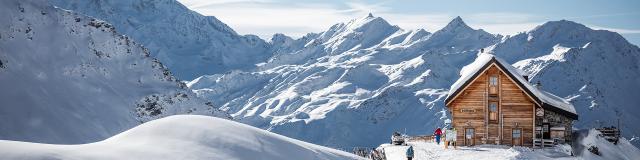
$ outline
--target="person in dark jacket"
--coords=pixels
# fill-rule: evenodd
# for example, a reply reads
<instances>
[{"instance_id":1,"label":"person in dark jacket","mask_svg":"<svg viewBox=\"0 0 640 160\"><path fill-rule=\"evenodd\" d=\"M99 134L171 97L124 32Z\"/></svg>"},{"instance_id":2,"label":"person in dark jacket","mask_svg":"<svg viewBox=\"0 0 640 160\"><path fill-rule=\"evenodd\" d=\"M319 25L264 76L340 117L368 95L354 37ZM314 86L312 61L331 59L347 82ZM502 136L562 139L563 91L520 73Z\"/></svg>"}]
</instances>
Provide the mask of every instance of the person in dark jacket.
<instances>
[{"instance_id":1,"label":"person in dark jacket","mask_svg":"<svg viewBox=\"0 0 640 160\"><path fill-rule=\"evenodd\" d=\"M412 159L414 156L414 151L412 146L411 146L407 149L406 154L408 160L412 160Z\"/></svg>"},{"instance_id":2,"label":"person in dark jacket","mask_svg":"<svg viewBox=\"0 0 640 160\"><path fill-rule=\"evenodd\" d=\"M435 139L437 144L439 145L441 136L442 135L442 131L441 128L437 128L434 133Z\"/></svg>"}]
</instances>

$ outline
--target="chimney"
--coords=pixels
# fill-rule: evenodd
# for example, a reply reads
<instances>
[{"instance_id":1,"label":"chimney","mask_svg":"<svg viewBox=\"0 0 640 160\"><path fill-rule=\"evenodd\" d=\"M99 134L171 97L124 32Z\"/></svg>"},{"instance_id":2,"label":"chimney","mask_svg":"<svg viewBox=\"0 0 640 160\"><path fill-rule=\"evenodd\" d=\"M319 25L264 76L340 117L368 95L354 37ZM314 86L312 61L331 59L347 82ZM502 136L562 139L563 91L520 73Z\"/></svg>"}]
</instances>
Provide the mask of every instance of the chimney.
<instances>
[{"instance_id":1,"label":"chimney","mask_svg":"<svg viewBox=\"0 0 640 160\"><path fill-rule=\"evenodd\" d=\"M481 48L480 53L483 53L484 52L484 48Z\"/></svg>"}]
</instances>

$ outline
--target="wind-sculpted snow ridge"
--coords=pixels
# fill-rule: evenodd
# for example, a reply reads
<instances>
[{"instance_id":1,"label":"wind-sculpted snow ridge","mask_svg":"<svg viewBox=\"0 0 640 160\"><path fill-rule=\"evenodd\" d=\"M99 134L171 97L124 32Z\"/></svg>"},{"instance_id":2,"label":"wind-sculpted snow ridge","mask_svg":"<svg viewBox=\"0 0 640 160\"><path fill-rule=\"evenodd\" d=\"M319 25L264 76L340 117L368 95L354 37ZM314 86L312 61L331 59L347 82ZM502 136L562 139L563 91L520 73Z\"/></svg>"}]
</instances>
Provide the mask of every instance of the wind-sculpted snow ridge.
<instances>
[{"instance_id":1,"label":"wind-sculpted snow ridge","mask_svg":"<svg viewBox=\"0 0 640 160\"><path fill-rule=\"evenodd\" d=\"M53 5L104 20L114 25L119 33L126 34L150 50L151 56L157 58L171 70L180 80L191 80L202 75L224 73L231 70L249 70L255 68L255 64L266 61L271 55L270 44L254 35L239 35L232 29L222 22L212 16L205 16L190 10L175 0L156 0L152 1L134 0L50 0Z\"/></svg>"},{"instance_id":2,"label":"wind-sculpted snow ridge","mask_svg":"<svg viewBox=\"0 0 640 160\"><path fill-rule=\"evenodd\" d=\"M114 159L124 160L129 159L136 160L140 159L169 160L179 159L202 160L218 159L223 160L281 160L286 159L309 160L335 160L364 159L353 154L297 140L279 135L243 124L223 119L205 116L186 115L172 116L156 120L143 124L100 142L77 145L55 145L12 141L0 140L0 159L26 159L30 160L49 159L90 159L94 160L103 159L107 160Z\"/></svg>"},{"instance_id":3,"label":"wind-sculpted snow ridge","mask_svg":"<svg viewBox=\"0 0 640 160\"><path fill-rule=\"evenodd\" d=\"M228 115L186 89L186 85L176 80L163 64L149 56L149 52L131 39L116 32L114 27L109 23L69 11L55 8L42 0L25 1L15 0L7 0L0 3L0 77L0 139L48 143L85 143L100 140L118 133L144 122L173 114L197 114L228 117Z\"/></svg>"},{"instance_id":4,"label":"wind-sculpted snow ridge","mask_svg":"<svg viewBox=\"0 0 640 160\"><path fill-rule=\"evenodd\" d=\"M446 31L439 31L433 34L423 30L407 31L389 24L382 18L371 15L335 25L325 32L309 35L303 38L307 43L297 51L278 53L266 63L260 65L260 70L253 72L234 71L229 73L201 77L187 84L200 96L213 101L215 105L232 114L238 121L269 130L273 132L301 139L314 143L337 147L368 146L375 146L385 141L393 131L403 131L406 127L408 134L422 134L427 133L447 117L442 101L446 95L450 84L458 78L459 67L472 61L478 50L499 41L502 36L489 34L481 30L470 29L459 17L453 21ZM428 46L432 43L441 43L447 46ZM277 38L289 43L294 42L285 38Z\"/></svg>"}]
</instances>

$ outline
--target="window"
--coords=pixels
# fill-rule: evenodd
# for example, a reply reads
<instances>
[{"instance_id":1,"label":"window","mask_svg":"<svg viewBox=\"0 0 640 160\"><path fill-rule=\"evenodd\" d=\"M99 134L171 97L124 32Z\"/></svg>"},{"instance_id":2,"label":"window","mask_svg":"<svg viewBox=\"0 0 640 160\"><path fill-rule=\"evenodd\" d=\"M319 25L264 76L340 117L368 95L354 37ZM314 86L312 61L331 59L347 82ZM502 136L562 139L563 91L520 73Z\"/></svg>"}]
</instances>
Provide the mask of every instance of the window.
<instances>
[{"instance_id":1,"label":"window","mask_svg":"<svg viewBox=\"0 0 640 160\"><path fill-rule=\"evenodd\" d=\"M514 129L512 132L512 137L515 138L520 138L521 136L521 130L519 129Z\"/></svg>"},{"instance_id":2,"label":"window","mask_svg":"<svg viewBox=\"0 0 640 160\"><path fill-rule=\"evenodd\" d=\"M489 94L494 95L498 94L498 76L495 75L491 75L489 79Z\"/></svg>"},{"instance_id":3,"label":"window","mask_svg":"<svg viewBox=\"0 0 640 160\"><path fill-rule=\"evenodd\" d=\"M492 121L497 122L498 118L498 103L496 102L490 102L489 105L489 120Z\"/></svg>"},{"instance_id":4,"label":"window","mask_svg":"<svg viewBox=\"0 0 640 160\"><path fill-rule=\"evenodd\" d=\"M468 139L472 139L474 134L474 129L472 128L467 128L465 134L466 132L466 136L464 136Z\"/></svg>"},{"instance_id":5,"label":"window","mask_svg":"<svg viewBox=\"0 0 640 160\"><path fill-rule=\"evenodd\" d=\"M489 82L491 86L497 86L498 84L498 77L495 75L491 75L493 76L490 76Z\"/></svg>"}]
</instances>

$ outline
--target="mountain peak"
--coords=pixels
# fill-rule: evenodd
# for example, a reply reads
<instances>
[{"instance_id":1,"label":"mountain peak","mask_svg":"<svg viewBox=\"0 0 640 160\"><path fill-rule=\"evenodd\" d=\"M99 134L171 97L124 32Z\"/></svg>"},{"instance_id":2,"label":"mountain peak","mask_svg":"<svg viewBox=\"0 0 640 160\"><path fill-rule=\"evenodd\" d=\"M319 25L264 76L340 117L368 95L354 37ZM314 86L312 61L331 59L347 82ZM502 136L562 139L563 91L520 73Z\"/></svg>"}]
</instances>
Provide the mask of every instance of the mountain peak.
<instances>
[{"instance_id":1,"label":"mountain peak","mask_svg":"<svg viewBox=\"0 0 640 160\"><path fill-rule=\"evenodd\" d=\"M386 28L395 27L390 24L384 19L380 17L376 17L371 13L369 13L366 17L358 19L353 20L347 24L352 30L359 30L365 28Z\"/></svg>"},{"instance_id":2,"label":"mountain peak","mask_svg":"<svg viewBox=\"0 0 640 160\"><path fill-rule=\"evenodd\" d=\"M457 16L446 25L443 29L450 30L452 30L458 28L466 28L471 29L462 19L460 16Z\"/></svg>"},{"instance_id":3,"label":"mountain peak","mask_svg":"<svg viewBox=\"0 0 640 160\"><path fill-rule=\"evenodd\" d=\"M373 18L374 17L371 12L369 13L368 14L367 18Z\"/></svg>"},{"instance_id":4,"label":"mountain peak","mask_svg":"<svg viewBox=\"0 0 640 160\"><path fill-rule=\"evenodd\" d=\"M575 22L567 20L561 20L557 21L549 21L535 28L534 30L544 30L553 28L558 29L562 29L581 30L590 30L589 28L582 24Z\"/></svg>"}]
</instances>

